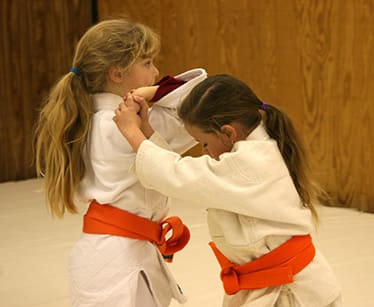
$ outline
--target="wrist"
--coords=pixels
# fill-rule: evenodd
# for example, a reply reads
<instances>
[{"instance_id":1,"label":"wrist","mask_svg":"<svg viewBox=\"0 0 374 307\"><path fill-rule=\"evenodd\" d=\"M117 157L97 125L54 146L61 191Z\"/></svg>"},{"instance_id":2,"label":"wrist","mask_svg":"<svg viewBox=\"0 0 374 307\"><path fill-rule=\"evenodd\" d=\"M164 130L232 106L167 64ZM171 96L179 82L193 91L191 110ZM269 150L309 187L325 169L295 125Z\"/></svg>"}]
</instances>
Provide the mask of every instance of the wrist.
<instances>
[{"instance_id":1,"label":"wrist","mask_svg":"<svg viewBox=\"0 0 374 307\"><path fill-rule=\"evenodd\" d=\"M143 129L141 129L145 137L148 139L153 135L154 131L154 129L152 127L149 123L147 123L141 128Z\"/></svg>"},{"instance_id":2,"label":"wrist","mask_svg":"<svg viewBox=\"0 0 374 307\"><path fill-rule=\"evenodd\" d=\"M140 146L143 141L147 140L147 138L142 131L138 128L134 129L132 129L124 131L124 135L126 138L128 142L133 149L133 150L137 152Z\"/></svg>"}]
</instances>

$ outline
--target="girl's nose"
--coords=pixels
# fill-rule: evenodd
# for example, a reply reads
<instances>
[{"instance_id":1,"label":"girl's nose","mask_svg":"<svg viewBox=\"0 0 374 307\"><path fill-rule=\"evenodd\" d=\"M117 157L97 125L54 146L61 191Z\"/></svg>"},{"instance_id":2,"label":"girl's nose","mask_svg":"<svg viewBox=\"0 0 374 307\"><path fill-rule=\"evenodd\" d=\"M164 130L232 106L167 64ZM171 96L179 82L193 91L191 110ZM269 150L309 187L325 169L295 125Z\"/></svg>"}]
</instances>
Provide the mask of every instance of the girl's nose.
<instances>
[{"instance_id":1,"label":"girl's nose","mask_svg":"<svg viewBox=\"0 0 374 307\"><path fill-rule=\"evenodd\" d=\"M156 79L159 75L159 71L155 65L154 68L154 73Z\"/></svg>"}]
</instances>

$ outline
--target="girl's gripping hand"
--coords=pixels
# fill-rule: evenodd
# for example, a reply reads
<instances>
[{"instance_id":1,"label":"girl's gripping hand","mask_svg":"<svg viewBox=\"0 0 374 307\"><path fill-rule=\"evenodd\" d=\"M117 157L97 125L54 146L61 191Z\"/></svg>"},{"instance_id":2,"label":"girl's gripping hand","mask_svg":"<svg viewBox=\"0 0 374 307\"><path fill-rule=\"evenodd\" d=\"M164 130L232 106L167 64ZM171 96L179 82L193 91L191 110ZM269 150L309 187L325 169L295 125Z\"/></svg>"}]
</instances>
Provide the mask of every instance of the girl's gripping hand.
<instances>
[{"instance_id":1,"label":"girl's gripping hand","mask_svg":"<svg viewBox=\"0 0 374 307\"><path fill-rule=\"evenodd\" d=\"M124 99L124 101L120 103L118 108L115 111L115 115L113 119L120 131L124 136L135 151L137 151L142 142L151 136L154 132L153 128L150 125L148 119L148 107L147 103L144 98L137 96L133 96L129 93Z\"/></svg>"},{"instance_id":2,"label":"girl's gripping hand","mask_svg":"<svg viewBox=\"0 0 374 307\"><path fill-rule=\"evenodd\" d=\"M140 129L141 125L141 119L138 113L140 110L140 104L135 102L132 95L127 95L124 97L124 101L121 102L118 107L115 111L115 115L113 119L117 125L122 134L126 136L126 134L132 130Z\"/></svg>"},{"instance_id":3,"label":"girl's gripping hand","mask_svg":"<svg viewBox=\"0 0 374 307\"><path fill-rule=\"evenodd\" d=\"M141 130L147 138L151 138L150 137L154 132L153 128L152 127L149 122L148 114L149 106L147 101L142 97L137 96L133 95L133 100L139 105L140 109L138 113L139 116L141 120L140 124L140 128Z\"/></svg>"}]
</instances>

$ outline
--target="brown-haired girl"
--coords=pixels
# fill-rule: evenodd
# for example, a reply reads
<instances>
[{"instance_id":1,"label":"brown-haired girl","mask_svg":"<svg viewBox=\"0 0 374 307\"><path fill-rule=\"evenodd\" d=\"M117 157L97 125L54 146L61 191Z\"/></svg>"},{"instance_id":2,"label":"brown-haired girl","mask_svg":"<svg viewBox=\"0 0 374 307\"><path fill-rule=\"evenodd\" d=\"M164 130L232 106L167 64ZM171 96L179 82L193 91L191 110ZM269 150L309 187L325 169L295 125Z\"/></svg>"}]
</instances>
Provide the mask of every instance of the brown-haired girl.
<instances>
[{"instance_id":1,"label":"brown-haired girl","mask_svg":"<svg viewBox=\"0 0 374 307\"><path fill-rule=\"evenodd\" d=\"M130 97L118 107L114 119L122 133L137 152L135 173L144 186L158 191L168 196L199 204L208 209L208 225L212 240L210 244L222 269L221 277L225 291L223 306L235 307L240 306L302 306L306 307L341 306L340 290L334 274L325 259L313 244L310 234L313 230L317 217L316 205L323 192L311 178L305 151L289 118L276 107L261 101L245 83L229 75L218 75L209 77L195 87L181 105L179 115L188 131L202 146L204 155L200 157L182 157L176 153L161 148L147 139L139 126L148 120L145 111L138 113L132 111L135 102ZM142 110L147 108L145 104L141 103Z\"/></svg>"},{"instance_id":2,"label":"brown-haired girl","mask_svg":"<svg viewBox=\"0 0 374 307\"><path fill-rule=\"evenodd\" d=\"M155 32L144 25L121 19L100 22L85 33L77 45L71 71L63 76L52 89L41 110L35 133L36 164L38 173L45 177L46 200L54 216L62 217L65 212L78 213L77 200L91 204L84 218L82 238L75 245L70 256L69 271L71 286L72 306L99 307L114 307L121 306L132 307L147 306L167 307L173 297L183 303L185 297L164 262L161 252L169 257L188 242L188 230L179 219L165 219L168 213L167 198L154 190L145 189L129 171L135 157L135 153L119 132L112 119L114 110L126 94L138 88L153 85L159 73L152 60L159 53L159 39ZM195 69L176 76L184 82L174 90L166 93L157 101L149 112L151 122L171 145L172 150L182 153L196 143L186 132L175 111L182 98L198 83L206 77L204 69ZM172 249L162 230L175 225L182 226L183 231ZM154 134L150 139L159 144L162 138ZM150 99L161 86L155 86Z\"/></svg>"}]
</instances>

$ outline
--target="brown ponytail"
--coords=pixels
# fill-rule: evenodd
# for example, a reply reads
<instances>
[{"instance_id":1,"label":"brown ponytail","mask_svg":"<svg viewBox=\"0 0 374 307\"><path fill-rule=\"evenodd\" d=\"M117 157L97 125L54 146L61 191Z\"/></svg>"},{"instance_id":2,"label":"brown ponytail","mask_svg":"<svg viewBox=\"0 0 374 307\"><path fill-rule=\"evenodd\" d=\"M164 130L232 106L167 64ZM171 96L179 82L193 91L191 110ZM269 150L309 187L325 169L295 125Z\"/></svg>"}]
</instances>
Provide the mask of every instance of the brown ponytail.
<instances>
[{"instance_id":1,"label":"brown ponytail","mask_svg":"<svg viewBox=\"0 0 374 307\"><path fill-rule=\"evenodd\" d=\"M300 197L304 205L310 209L316 221L319 219L314 204L319 202L323 198L325 198L325 193L312 179L312 174L307 153L306 153L304 145L292 123L288 116L272 105L267 105L264 109L265 115L263 120L266 128L266 130L270 137L277 141L278 146Z\"/></svg>"}]
</instances>

